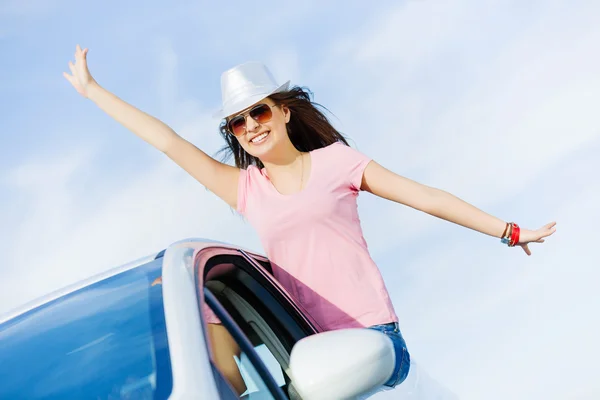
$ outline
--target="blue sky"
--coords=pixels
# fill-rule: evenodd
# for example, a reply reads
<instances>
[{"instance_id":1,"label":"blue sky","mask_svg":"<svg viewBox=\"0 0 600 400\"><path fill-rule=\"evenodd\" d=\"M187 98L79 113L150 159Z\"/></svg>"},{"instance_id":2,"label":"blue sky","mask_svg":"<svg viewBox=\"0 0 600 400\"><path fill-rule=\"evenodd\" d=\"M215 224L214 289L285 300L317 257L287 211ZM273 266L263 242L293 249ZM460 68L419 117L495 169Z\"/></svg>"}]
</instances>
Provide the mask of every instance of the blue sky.
<instances>
[{"instance_id":1,"label":"blue sky","mask_svg":"<svg viewBox=\"0 0 600 400\"><path fill-rule=\"evenodd\" d=\"M316 99L335 114L333 121L350 139L354 146L397 173L446 190L499 217L533 229L557 219L559 231L544 245L532 246L532 258L495 240L363 193L359 201L365 237L384 276L412 354L430 374L465 399L593 399L600 397L600 385L594 373L600 352L597 282L600 258L595 251L600 199L600 112L600 30L597 26L600 4L593 1L411 1L370 3L351 1L272 3L178 1L167 7L165 2L76 2L68 0L4 0L0 6L0 219L0 249L4 255L0 288L0 312L72 282L155 251L185 237L210 237L262 251L254 231L226 206L169 161L80 97L62 77L77 43L90 48L88 59L91 73L106 88L160 119L212 155L222 144L212 112L220 107L219 80L221 71L248 60L264 61L279 79L312 88Z\"/></svg>"}]
</instances>

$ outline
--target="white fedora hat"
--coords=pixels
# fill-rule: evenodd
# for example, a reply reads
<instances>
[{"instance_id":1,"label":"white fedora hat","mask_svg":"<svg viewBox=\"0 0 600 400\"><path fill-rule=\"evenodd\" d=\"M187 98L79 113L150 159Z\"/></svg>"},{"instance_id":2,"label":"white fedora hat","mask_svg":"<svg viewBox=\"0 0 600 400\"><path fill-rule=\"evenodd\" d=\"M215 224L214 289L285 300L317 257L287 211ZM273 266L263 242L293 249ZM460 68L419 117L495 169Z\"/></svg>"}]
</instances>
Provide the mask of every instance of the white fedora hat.
<instances>
[{"instance_id":1,"label":"white fedora hat","mask_svg":"<svg viewBox=\"0 0 600 400\"><path fill-rule=\"evenodd\" d=\"M281 85L278 85L275 79L267 67L263 64L259 62L247 62L236 66L224 72L221 76L222 108L213 115L216 118L223 118L239 112L275 93L287 90L291 81L288 81Z\"/></svg>"}]
</instances>

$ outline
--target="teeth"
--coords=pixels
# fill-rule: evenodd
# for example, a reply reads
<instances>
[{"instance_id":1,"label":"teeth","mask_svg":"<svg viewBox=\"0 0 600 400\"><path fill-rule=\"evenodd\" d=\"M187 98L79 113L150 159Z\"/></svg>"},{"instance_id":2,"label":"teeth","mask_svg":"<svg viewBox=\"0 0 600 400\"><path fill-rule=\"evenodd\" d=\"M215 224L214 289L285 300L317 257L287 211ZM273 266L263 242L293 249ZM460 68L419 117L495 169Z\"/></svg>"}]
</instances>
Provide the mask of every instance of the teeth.
<instances>
[{"instance_id":1,"label":"teeth","mask_svg":"<svg viewBox=\"0 0 600 400\"><path fill-rule=\"evenodd\" d=\"M267 136L269 132L266 132L258 136L251 140L252 143L254 143L258 142L262 140Z\"/></svg>"}]
</instances>

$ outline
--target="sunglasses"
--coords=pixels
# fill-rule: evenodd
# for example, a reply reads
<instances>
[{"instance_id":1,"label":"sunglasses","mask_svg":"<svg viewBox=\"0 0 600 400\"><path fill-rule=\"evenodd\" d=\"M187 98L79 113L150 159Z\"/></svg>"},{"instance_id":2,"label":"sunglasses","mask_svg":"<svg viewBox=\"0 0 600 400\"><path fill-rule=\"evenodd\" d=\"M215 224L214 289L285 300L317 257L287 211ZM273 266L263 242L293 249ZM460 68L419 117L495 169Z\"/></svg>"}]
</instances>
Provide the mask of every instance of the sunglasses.
<instances>
[{"instance_id":1,"label":"sunglasses","mask_svg":"<svg viewBox=\"0 0 600 400\"><path fill-rule=\"evenodd\" d=\"M248 115L258 123L262 124L270 121L273 115L271 107L276 107L276 105L271 106L267 104L258 104L246 112L238 115L234 117L227 122L227 130L232 134L237 137L242 135L246 133L246 121Z\"/></svg>"}]
</instances>

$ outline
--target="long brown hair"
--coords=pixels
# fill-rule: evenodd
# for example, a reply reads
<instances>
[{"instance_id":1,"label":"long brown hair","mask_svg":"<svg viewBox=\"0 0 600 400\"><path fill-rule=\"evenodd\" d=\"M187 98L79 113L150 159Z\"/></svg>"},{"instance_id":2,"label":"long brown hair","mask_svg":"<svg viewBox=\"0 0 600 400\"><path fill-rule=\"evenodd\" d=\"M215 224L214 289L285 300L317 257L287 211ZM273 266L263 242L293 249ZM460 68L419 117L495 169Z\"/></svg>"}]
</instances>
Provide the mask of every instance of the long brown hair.
<instances>
[{"instance_id":1,"label":"long brown hair","mask_svg":"<svg viewBox=\"0 0 600 400\"><path fill-rule=\"evenodd\" d=\"M305 152L325 147L336 142L341 142L348 145L344 136L333 127L321 109L327 111L325 107L311 100L312 92L307 88L295 86L289 90L272 94L269 98L277 105L286 105L291 111L290 120L286 126L290 140L297 150ZM228 161L233 155L236 167L245 169L252 164L262 169L263 165L258 158L249 154L244 150L235 137L228 132L226 126L227 120L220 125L220 133L227 144L216 154L222 154L222 161Z\"/></svg>"}]
</instances>

